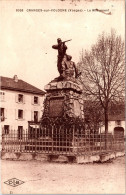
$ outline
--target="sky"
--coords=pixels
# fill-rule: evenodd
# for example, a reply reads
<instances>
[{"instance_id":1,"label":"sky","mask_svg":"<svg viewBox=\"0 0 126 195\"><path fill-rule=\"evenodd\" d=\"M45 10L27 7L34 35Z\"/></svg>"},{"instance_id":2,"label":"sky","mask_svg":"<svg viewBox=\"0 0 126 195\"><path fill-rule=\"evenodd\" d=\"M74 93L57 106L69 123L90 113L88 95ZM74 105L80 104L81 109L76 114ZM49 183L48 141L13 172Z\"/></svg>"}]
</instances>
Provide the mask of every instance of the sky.
<instances>
[{"instance_id":1,"label":"sky","mask_svg":"<svg viewBox=\"0 0 126 195\"><path fill-rule=\"evenodd\" d=\"M45 85L59 75L57 69L57 50L52 49L52 45L57 44L57 38L60 38L64 41L69 39L73 40L65 44L68 46L67 53L72 56L72 60L76 63L78 63L82 49L90 49L91 45L96 43L99 34L103 32L110 33L112 28L115 29L117 34L122 36L123 40L125 33L125 0L119 0L93 1L77 0L46 0L37 1L30 0L20 1L22 0L5 1L1 0L0 3L0 75L12 78L16 74L20 80L21 79L43 90ZM92 9L108 10L105 13L111 12L111 16L98 11L92 11ZM29 11L29 9L39 9L46 10L41 12ZM23 8L23 12L18 10Z\"/></svg>"}]
</instances>

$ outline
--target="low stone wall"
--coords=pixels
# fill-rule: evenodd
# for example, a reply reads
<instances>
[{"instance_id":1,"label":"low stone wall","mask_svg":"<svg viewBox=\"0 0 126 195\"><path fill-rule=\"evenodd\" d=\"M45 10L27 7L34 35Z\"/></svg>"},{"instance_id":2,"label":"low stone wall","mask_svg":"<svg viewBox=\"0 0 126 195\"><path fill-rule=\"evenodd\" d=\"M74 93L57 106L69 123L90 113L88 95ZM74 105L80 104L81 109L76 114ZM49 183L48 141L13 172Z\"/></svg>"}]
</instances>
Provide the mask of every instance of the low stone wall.
<instances>
[{"instance_id":1,"label":"low stone wall","mask_svg":"<svg viewBox=\"0 0 126 195\"><path fill-rule=\"evenodd\" d=\"M48 161L49 160L48 155L44 154L29 153L20 153L6 152L2 152L1 155L1 159L6 160L19 160L24 161L29 160L33 160Z\"/></svg>"},{"instance_id":2,"label":"low stone wall","mask_svg":"<svg viewBox=\"0 0 126 195\"><path fill-rule=\"evenodd\" d=\"M51 154L47 154L31 153L25 153L1 152L1 159L6 160L18 160L22 161L31 160L35 160L47 162L67 163L76 163L81 164L97 162L102 162L100 163L106 162L117 157L123 156L125 155L125 151L122 151L118 152L106 153L94 155L80 155L72 156L60 155L56 154L56 155Z\"/></svg>"},{"instance_id":3,"label":"low stone wall","mask_svg":"<svg viewBox=\"0 0 126 195\"><path fill-rule=\"evenodd\" d=\"M84 155L86 156L79 155L81 156L77 156L77 163L81 164L82 163L89 163L98 162L102 162L100 163L106 162L112 159L115 159L117 157L124 156L125 155L125 151L121 151L123 152L118 152L106 153L94 155L88 156Z\"/></svg>"}]
</instances>

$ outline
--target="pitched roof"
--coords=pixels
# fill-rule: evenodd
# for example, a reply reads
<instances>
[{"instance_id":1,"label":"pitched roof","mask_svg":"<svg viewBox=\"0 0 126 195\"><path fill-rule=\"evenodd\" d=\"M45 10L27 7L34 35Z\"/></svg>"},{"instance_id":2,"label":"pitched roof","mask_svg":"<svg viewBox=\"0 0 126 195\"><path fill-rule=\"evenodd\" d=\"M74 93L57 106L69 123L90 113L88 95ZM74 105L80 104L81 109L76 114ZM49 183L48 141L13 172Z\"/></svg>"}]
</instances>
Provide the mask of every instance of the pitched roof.
<instances>
[{"instance_id":1,"label":"pitched roof","mask_svg":"<svg viewBox=\"0 0 126 195\"><path fill-rule=\"evenodd\" d=\"M15 74L14 78L11 78L0 76L0 83L1 89L6 89L16 91L25 92L35 94L44 95L45 93L45 92L28 83L22 80L18 79L16 75Z\"/></svg>"},{"instance_id":2,"label":"pitched roof","mask_svg":"<svg viewBox=\"0 0 126 195\"><path fill-rule=\"evenodd\" d=\"M122 101L122 103L118 103L118 104L112 106L109 111L109 116L108 114L109 121L117 121L118 120L125 121L125 105Z\"/></svg>"}]
</instances>

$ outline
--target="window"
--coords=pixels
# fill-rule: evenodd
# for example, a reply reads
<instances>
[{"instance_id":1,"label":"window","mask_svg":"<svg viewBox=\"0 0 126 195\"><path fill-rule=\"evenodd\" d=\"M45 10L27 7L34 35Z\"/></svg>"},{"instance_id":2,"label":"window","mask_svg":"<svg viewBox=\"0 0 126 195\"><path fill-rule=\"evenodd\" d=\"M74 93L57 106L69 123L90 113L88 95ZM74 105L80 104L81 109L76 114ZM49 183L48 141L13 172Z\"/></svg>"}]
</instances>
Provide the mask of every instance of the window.
<instances>
[{"instance_id":1,"label":"window","mask_svg":"<svg viewBox=\"0 0 126 195\"><path fill-rule=\"evenodd\" d=\"M121 124L121 120L117 120L116 122L117 123L115 124L120 126Z\"/></svg>"},{"instance_id":2,"label":"window","mask_svg":"<svg viewBox=\"0 0 126 195\"><path fill-rule=\"evenodd\" d=\"M3 108L0 109L1 115L0 114L1 121L4 121L5 117L5 109Z\"/></svg>"},{"instance_id":3,"label":"window","mask_svg":"<svg viewBox=\"0 0 126 195\"><path fill-rule=\"evenodd\" d=\"M34 121L37 122L38 122L38 111L34 111Z\"/></svg>"},{"instance_id":4,"label":"window","mask_svg":"<svg viewBox=\"0 0 126 195\"><path fill-rule=\"evenodd\" d=\"M25 118L25 110L19 109L15 109L15 119L18 120L24 120Z\"/></svg>"},{"instance_id":5,"label":"window","mask_svg":"<svg viewBox=\"0 0 126 195\"><path fill-rule=\"evenodd\" d=\"M23 119L23 110L20 110L19 108L18 113L18 119Z\"/></svg>"},{"instance_id":6,"label":"window","mask_svg":"<svg viewBox=\"0 0 126 195\"><path fill-rule=\"evenodd\" d=\"M22 139L23 135L23 126L18 126L18 139Z\"/></svg>"},{"instance_id":7,"label":"window","mask_svg":"<svg viewBox=\"0 0 126 195\"><path fill-rule=\"evenodd\" d=\"M4 132L6 135L9 134L9 125L4 125Z\"/></svg>"},{"instance_id":8,"label":"window","mask_svg":"<svg viewBox=\"0 0 126 195\"><path fill-rule=\"evenodd\" d=\"M18 102L23 103L23 95L22 94L18 94Z\"/></svg>"},{"instance_id":9,"label":"window","mask_svg":"<svg viewBox=\"0 0 126 195\"><path fill-rule=\"evenodd\" d=\"M17 103L23 103L21 104L25 103L25 95L19 93L18 95L16 92L15 97L16 104Z\"/></svg>"},{"instance_id":10,"label":"window","mask_svg":"<svg viewBox=\"0 0 126 195\"><path fill-rule=\"evenodd\" d=\"M38 104L38 97L36 96L34 96L34 104Z\"/></svg>"},{"instance_id":11,"label":"window","mask_svg":"<svg viewBox=\"0 0 126 195\"><path fill-rule=\"evenodd\" d=\"M5 97L5 93L1 91L0 94L0 101L4 101Z\"/></svg>"}]
</instances>

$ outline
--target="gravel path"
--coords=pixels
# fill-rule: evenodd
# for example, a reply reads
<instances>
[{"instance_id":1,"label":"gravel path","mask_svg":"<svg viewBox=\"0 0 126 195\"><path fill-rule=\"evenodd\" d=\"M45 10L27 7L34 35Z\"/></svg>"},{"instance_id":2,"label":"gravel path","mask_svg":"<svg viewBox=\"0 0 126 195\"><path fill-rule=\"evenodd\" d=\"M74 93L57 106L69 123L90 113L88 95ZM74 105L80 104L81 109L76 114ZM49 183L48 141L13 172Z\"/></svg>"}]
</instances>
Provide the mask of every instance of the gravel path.
<instances>
[{"instance_id":1,"label":"gravel path","mask_svg":"<svg viewBox=\"0 0 126 195\"><path fill-rule=\"evenodd\" d=\"M36 161L16 161L2 160L1 162L2 172L1 182L2 188L2 194L11 194L9 193L18 194L114 194L112 193L119 194L125 194L125 157L120 157L110 163L96 164L65 164L51 163ZM4 182L12 178L16 178L25 182L25 183L16 187L13 187L6 184Z\"/></svg>"}]
</instances>

